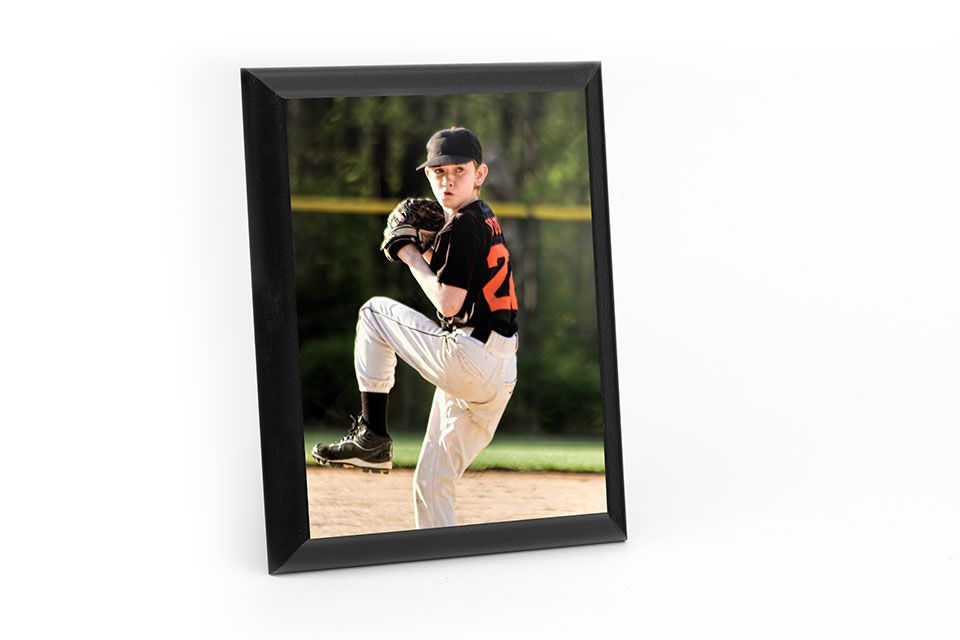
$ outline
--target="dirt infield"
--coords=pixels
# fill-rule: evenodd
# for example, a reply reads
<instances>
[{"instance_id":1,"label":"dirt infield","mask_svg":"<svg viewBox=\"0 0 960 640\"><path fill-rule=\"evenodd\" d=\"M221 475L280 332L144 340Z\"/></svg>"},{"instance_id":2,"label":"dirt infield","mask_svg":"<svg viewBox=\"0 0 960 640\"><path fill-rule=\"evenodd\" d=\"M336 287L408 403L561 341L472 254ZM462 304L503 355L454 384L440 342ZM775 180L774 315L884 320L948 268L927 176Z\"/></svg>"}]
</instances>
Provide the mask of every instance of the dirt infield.
<instances>
[{"instance_id":1,"label":"dirt infield","mask_svg":"<svg viewBox=\"0 0 960 640\"><path fill-rule=\"evenodd\" d=\"M457 485L457 511L459 524L472 524L606 512L604 474L482 471L477 473L468 471ZM397 469L385 475L364 473L354 470L308 467L307 480L311 537L316 538L406 530L413 529L412 469Z\"/></svg>"}]
</instances>

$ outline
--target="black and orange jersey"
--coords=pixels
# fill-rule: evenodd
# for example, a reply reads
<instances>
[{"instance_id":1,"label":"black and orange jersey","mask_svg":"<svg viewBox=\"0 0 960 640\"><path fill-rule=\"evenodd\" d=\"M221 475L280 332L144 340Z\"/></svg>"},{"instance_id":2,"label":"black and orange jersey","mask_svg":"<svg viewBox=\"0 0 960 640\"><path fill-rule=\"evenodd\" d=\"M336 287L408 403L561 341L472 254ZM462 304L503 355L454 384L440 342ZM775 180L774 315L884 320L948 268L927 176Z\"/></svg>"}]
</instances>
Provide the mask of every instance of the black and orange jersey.
<instances>
[{"instance_id":1,"label":"black and orange jersey","mask_svg":"<svg viewBox=\"0 0 960 640\"><path fill-rule=\"evenodd\" d=\"M470 326L478 329L485 328L507 337L513 336L518 330L518 306L509 251L500 224L492 210L481 200L477 200L462 208L448 221L435 238L430 266L441 283L467 289L467 294L463 305L456 315L448 318L440 316L443 327Z\"/></svg>"}]
</instances>

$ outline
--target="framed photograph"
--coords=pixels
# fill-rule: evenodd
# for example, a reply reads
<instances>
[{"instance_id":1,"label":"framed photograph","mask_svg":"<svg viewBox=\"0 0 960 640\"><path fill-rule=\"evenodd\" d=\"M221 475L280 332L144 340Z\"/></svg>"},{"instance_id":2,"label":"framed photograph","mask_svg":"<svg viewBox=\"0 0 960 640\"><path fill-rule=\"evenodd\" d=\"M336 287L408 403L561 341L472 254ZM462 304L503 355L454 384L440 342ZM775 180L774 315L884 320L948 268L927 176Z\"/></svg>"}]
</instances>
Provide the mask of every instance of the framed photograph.
<instances>
[{"instance_id":1,"label":"framed photograph","mask_svg":"<svg viewBox=\"0 0 960 640\"><path fill-rule=\"evenodd\" d=\"M281 573L626 540L600 64L580 63L261 69L241 70L254 319L269 572Z\"/></svg>"}]
</instances>

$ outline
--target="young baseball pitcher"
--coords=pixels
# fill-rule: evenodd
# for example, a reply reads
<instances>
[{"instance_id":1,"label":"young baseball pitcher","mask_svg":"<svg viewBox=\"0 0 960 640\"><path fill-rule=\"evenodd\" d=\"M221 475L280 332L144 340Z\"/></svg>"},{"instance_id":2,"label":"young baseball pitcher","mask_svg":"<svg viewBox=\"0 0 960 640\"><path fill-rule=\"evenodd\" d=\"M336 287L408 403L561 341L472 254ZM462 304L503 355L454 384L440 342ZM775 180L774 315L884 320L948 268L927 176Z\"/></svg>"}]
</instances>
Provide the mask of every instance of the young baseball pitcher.
<instances>
[{"instance_id":1,"label":"young baseball pitcher","mask_svg":"<svg viewBox=\"0 0 960 640\"><path fill-rule=\"evenodd\" d=\"M400 357L436 387L425 436L414 476L414 515L416 528L455 526L455 484L470 464L491 441L514 388L517 379L518 309L509 251L500 225L492 210L480 198L480 188L488 174L478 138L468 129L455 127L436 132L426 143L427 160L417 168L424 170L436 200L406 199L390 215L381 247L390 261L403 261L437 311L437 321L387 297L375 297L360 306L353 359L361 397L361 411L345 437L330 445L317 444L311 453L319 463L385 472L392 468L392 442L387 429L387 401L395 380L396 357Z\"/></svg>"}]
</instances>

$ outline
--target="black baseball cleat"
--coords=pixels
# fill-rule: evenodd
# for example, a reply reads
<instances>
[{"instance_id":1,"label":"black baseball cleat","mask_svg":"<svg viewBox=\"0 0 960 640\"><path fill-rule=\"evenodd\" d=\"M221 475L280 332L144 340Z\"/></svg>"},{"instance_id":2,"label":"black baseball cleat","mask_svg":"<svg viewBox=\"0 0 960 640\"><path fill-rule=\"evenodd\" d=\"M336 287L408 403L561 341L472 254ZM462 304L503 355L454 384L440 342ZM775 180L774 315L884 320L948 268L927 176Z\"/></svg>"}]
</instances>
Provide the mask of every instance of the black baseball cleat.
<instances>
[{"instance_id":1,"label":"black baseball cleat","mask_svg":"<svg viewBox=\"0 0 960 640\"><path fill-rule=\"evenodd\" d=\"M388 436L382 436L371 431L362 416L352 417L353 423L346 435L336 442L326 445L319 443L314 446L311 453L315 460L322 465L346 467L355 467L365 471L388 473L392 466L392 439Z\"/></svg>"}]
</instances>

